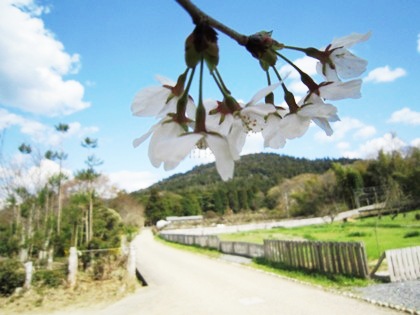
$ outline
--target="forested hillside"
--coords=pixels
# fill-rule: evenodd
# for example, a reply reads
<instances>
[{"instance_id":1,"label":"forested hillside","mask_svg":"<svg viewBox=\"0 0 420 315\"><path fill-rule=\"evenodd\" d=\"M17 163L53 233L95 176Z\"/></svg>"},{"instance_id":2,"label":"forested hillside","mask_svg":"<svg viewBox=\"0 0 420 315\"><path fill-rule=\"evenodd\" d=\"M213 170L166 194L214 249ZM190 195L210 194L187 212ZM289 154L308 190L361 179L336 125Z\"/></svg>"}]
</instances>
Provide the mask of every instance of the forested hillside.
<instances>
[{"instance_id":1,"label":"forested hillside","mask_svg":"<svg viewBox=\"0 0 420 315\"><path fill-rule=\"evenodd\" d=\"M335 162L344 165L355 162L355 160L347 159L322 159L312 160L274 154L265 154L261 153L244 156L236 163L235 174L233 179L227 182L222 181L216 171L214 163L198 166L184 174L177 174L162 181L146 189L133 194L146 204L150 195L152 200L156 199L156 203L145 210L152 222L168 215L189 215L205 213L211 213L223 214L228 211L238 212L244 210L250 210L254 211L267 206L267 193L269 189L286 179L305 173L321 174L327 171Z\"/></svg>"},{"instance_id":2,"label":"forested hillside","mask_svg":"<svg viewBox=\"0 0 420 315\"><path fill-rule=\"evenodd\" d=\"M311 160L273 154L255 154L244 156L237 162L234 179L224 183L216 172L214 163L199 166L184 174L177 174L146 189L133 193L137 200L144 204L147 222L152 224L158 220L173 215L191 215L202 214L208 217L220 216L228 213L249 212L268 212L279 217L296 216L331 215L344 210L372 203L386 201L390 207L396 208L418 204L420 192L420 150L412 149L405 155L395 152L391 154L379 153L378 158L373 160L327 159Z\"/></svg>"}]
</instances>

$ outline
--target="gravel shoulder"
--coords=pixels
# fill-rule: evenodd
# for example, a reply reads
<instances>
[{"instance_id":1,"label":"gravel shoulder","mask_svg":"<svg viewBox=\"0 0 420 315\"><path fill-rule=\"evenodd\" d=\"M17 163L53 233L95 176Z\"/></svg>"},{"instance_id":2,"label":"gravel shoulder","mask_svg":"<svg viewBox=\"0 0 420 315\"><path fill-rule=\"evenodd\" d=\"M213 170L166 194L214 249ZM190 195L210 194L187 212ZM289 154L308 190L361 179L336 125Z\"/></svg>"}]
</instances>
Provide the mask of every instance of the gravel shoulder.
<instances>
[{"instance_id":1,"label":"gravel shoulder","mask_svg":"<svg viewBox=\"0 0 420 315\"><path fill-rule=\"evenodd\" d=\"M355 289L355 293L365 299L367 299L373 302L390 306L397 309L417 311L420 315L420 280L416 280L414 281L408 281L392 283L377 284L362 288Z\"/></svg>"}]
</instances>

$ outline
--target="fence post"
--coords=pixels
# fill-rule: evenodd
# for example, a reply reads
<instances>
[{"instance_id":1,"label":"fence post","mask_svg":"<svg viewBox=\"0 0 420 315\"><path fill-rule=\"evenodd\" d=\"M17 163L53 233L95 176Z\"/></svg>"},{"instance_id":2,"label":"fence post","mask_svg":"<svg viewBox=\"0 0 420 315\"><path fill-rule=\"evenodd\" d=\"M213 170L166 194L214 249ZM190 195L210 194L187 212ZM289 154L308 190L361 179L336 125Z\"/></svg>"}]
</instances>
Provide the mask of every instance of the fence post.
<instances>
[{"instance_id":1,"label":"fence post","mask_svg":"<svg viewBox=\"0 0 420 315\"><path fill-rule=\"evenodd\" d=\"M48 253L47 264L47 270L52 270L53 264L53 249L49 249Z\"/></svg>"},{"instance_id":2,"label":"fence post","mask_svg":"<svg viewBox=\"0 0 420 315\"><path fill-rule=\"evenodd\" d=\"M24 264L25 270L25 279L24 288L28 290L30 289L31 285L32 278L33 272L33 265L32 261L29 261Z\"/></svg>"},{"instance_id":3,"label":"fence post","mask_svg":"<svg viewBox=\"0 0 420 315\"><path fill-rule=\"evenodd\" d=\"M76 247L71 247L70 250L69 261L68 272L69 270L68 279L69 285L72 290L75 286L76 284L76 279L78 263L77 251Z\"/></svg>"},{"instance_id":4,"label":"fence post","mask_svg":"<svg viewBox=\"0 0 420 315\"><path fill-rule=\"evenodd\" d=\"M28 260L28 249L26 248L21 248L19 254L19 259L21 263L22 261L22 263Z\"/></svg>"},{"instance_id":5,"label":"fence post","mask_svg":"<svg viewBox=\"0 0 420 315\"><path fill-rule=\"evenodd\" d=\"M124 234L121 238L121 253L123 256L127 256L129 253L129 248L127 244L128 242L127 243L127 238Z\"/></svg>"},{"instance_id":6,"label":"fence post","mask_svg":"<svg viewBox=\"0 0 420 315\"><path fill-rule=\"evenodd\" d=\"M128 256L127 265L127 270L128 278L130 279L134 279L136 276L136 251L135 247L133 243L130 243Z\"/></svg>"}]
</instances>

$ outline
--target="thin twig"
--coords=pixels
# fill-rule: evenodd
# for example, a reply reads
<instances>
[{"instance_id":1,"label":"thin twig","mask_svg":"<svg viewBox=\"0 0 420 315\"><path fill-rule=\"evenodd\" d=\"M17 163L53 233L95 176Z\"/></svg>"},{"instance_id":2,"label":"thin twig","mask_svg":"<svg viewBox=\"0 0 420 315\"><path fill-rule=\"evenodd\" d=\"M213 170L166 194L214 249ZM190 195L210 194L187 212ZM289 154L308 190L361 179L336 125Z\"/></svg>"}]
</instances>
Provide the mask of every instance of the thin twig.
<instances>
[{"instance_id":1,"label":"thin twig","mask_svg":"<svg viewBox=\"0 0 420 315\"><path fill-rule=\"evenodd\" d=\"M216 29L235 40L239 45L245 46L248 41L248 36L239 33L216 20L202 11L197 7L189 0L175 0L180 6L184 8L191 17L194 23L198 24L201 22L205 22Z\"/></svg>"}]
</instances>

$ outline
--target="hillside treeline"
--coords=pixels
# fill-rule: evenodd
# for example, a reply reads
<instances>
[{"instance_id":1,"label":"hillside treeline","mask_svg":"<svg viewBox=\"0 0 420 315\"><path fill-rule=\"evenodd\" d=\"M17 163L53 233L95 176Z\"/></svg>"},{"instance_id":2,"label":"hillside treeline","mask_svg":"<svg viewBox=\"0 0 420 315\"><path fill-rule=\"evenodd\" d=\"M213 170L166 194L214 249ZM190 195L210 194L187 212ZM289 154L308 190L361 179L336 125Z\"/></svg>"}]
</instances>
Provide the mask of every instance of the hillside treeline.
<instances>
[{"instance_id":1,"label":"hillside treeline","mask_svg":"<svg viewBox=\"0 0 420 315\"><path fill-rule=\"evenodd\" d=\"M175 175L146 189L132 194L144 205L147 221L150 225L168 216L178 216L202 214L208 217L221 216L229 213L252 212L262 212L274 214L278 217L287 217L325 215L333 216L341 211L379 202L386 202L389 207L399 208L418 205L420 193L420 149L410 149L406 155L396 152L389 154L379 152L377 159L368 160L336 159L322 159L312 160L272 154L255 154L243 156L237 164L234 179L227 182L220 181L213 163L196 167L190 172Z\"/></svg>"}]
</instances>

